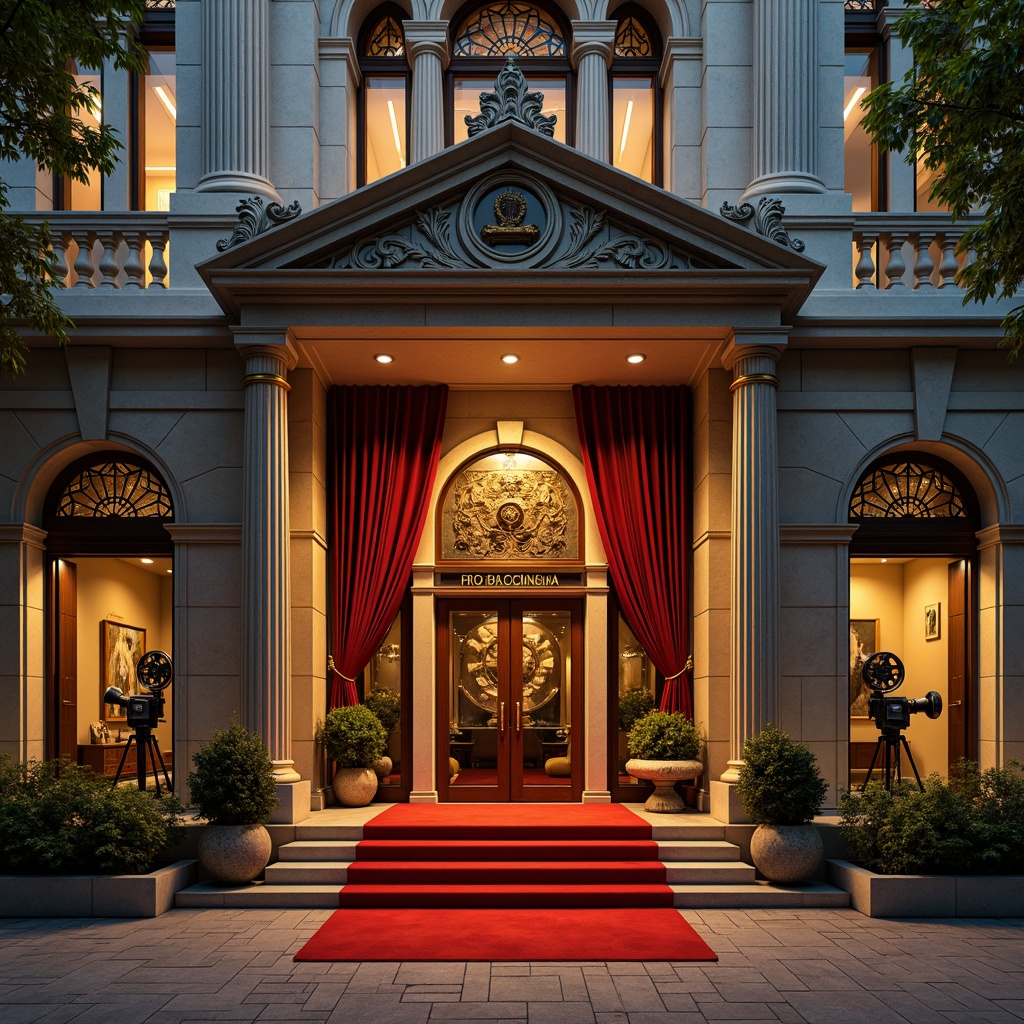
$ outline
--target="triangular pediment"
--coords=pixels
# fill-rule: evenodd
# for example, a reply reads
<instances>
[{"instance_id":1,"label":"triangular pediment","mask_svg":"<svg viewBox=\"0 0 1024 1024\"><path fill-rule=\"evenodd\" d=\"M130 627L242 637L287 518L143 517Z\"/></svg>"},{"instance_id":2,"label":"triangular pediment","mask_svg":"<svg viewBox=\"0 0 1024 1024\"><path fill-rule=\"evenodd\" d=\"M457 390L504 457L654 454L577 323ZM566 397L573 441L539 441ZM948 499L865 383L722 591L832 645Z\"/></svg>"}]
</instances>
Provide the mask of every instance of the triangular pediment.
<instances>
[{"instance_id":1,"label":"triangular pediment","mask_svg":"<svg viewBox=\"0 0 1024 1024\"><path fill-rule=\"evenodd\" d=\"M775 301L791 310L798 308L822 270L817 263L752 231L515 123L508 123L489 130L358 191L241 242L197 268L223 307L234 314L248 301L267 301L271 295L312 287L344 289L346 282L395 288L415 275L444 272L447 285L468 287L496 273L527 273L533 278L627 286L630 280L663 280L683 289L709 279L770 282Z\"/></svg>"}]
</instances>

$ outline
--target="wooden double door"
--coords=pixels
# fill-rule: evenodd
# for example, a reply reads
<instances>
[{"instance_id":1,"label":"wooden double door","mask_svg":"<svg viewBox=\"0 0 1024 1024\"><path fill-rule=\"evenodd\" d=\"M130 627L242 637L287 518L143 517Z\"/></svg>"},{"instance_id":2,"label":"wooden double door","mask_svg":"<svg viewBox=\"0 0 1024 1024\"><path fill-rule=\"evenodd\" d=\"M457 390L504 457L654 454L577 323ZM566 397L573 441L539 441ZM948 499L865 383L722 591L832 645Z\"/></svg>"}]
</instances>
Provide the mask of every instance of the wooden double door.
<instances>
[{"instance_id":1,"label":"wooden double door","mask_svg":"<svg viewBox=\"0 0 1024 1024\"><path fill-rule=\"evenodd\" d=\"M486 802L505 801L579 801L582 795L582 601L575 599L511 599L498 597L475 600L441 600L437 605L438 785L441 800Z\"/></svg>"}]
</instances>

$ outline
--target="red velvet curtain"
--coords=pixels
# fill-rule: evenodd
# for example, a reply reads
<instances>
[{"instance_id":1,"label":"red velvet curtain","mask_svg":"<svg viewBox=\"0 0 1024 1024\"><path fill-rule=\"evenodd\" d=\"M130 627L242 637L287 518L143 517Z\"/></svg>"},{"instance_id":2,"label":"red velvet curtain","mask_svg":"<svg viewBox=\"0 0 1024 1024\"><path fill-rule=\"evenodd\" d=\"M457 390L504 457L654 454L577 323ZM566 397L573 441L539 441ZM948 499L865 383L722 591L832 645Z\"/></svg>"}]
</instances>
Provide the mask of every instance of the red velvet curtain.
<instances>
[{"instance_id":1,"label":"red velvet curtain","mask_svg":"<svg viewBox=\"0 0 1024 1024\"><path fill-rule=\"evenodd\" d=\"M416 547L422 532L439 458L447 395L447 386L333 387L329 394L329 432L335 454L330 466L328 540L333 599L330 647L336 670L332 677L329 709L359 702L354 682L386 635L400 608L407 586Z\"/></svg>"},{"instance_id":2,"label":"red velvet curtain","mask_svg":"<svg viewBox=\"0 0 1024 1024\"><path fill-rule=\"evenodd\" d=\"M660 709L678 711L692 718L693 708L687 661L689 650L689 538L686 453L689 430L689 395L684 387L601 387L577 385L572 389L585 467L597 521L608 559L611 578L627 623L666 680Z\"/></svg>"}]
</instances>

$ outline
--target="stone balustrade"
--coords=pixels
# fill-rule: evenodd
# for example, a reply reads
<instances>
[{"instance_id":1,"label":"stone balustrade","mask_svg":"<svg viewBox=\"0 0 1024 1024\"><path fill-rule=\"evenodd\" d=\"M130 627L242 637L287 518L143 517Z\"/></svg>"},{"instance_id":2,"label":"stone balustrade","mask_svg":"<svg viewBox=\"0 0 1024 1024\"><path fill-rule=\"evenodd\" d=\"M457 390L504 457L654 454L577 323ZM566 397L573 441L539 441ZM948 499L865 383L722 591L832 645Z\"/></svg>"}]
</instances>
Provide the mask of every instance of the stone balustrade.
<instances>
[{"instance_id":1,"label":"stone balustrade","mask_svg":"<svg viewBox=\"0 0 1024 1024\"><path fill-rule=\"evenodd\" d=\"M31 223L48 222L58 277L70 288L112 288L139 289L168 287L168 251L169 239L168 216L162 212L129 212L107 213L54 212L24 216Z\"/></svg>"},{"instance_id":2,"label":"stone balustrade","mask_svg":"<svg viewBox=\"0 0 1024 1024\"><path fill-rule=\"evenodd\" d=\"M975 215L952 223L948 215L930 214L857 213L854 217L853 244L853 277L855 289L907 289L922 291L960 287L957 278L959 271L969 258L969 254L958 253L957 248L965 231L981 219Z\"/></svg>"}]
</instances>

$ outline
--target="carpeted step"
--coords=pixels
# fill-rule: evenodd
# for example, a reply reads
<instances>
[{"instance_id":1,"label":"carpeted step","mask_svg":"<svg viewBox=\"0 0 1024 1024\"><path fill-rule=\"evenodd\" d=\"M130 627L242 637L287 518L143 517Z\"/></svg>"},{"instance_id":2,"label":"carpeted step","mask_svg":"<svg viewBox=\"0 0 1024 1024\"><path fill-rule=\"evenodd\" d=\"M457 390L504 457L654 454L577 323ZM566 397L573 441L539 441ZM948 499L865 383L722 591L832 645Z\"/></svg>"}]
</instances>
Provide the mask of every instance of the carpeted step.
<instances>
[{"instance_id":1,"label":"carpeted step","mask_svg":"<svg viewBox=\"0 0 1024 1024\"><path fill-rule=\"evenodd\" d=\"M459 884L484 886L494 884L531 886L541 879L549 886L606 885L649 885L666 884L665 867L659 861L437 861L365 862L358 859L347 868L347 883L363 885L388 885L398 881L405 885L427 885L446 886Z\"/></svg>"},{"instance_id":2,"label":"carpeted step","mask_svg":"<svg viewBox=\"0 0 1024 1024\"><path fill-rule=\"evenodd\" d=\"M659 845L652 840L450 840L438 839L431 840L369 839L360 842L356 848L356 856L361 861L454 861L638 861L659 859Z\"/></svg>"},{"instance_id":3,"label":"carpeted step","mask_svg":"<svg viewBox=\"0 0 1024 1024\"><path fill-rule=\"evenodd\" d=\"M673 905L674 893L665 885L516 885L499 884L483 886L465 885L442 885L385 884L381 885L346 885L339 894L339 907L344 908L577 908L642 908L669 907Z\"/></svg>"}]
</instances>

